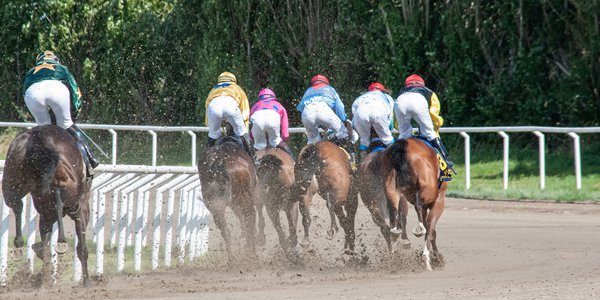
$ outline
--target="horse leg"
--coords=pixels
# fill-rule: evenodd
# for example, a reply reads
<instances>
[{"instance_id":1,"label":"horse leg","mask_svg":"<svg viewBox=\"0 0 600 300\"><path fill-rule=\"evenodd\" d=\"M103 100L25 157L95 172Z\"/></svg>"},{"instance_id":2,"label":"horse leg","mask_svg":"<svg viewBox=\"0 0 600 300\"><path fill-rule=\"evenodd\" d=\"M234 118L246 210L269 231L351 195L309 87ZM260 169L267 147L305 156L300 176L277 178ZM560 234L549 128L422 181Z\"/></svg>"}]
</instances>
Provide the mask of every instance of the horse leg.
<instances>
[{"instance_id":1,"label":"horse leg","mask_svg":"<svg viewBox=\"0 0 600 300\"><path fill-rule=\"evenodd\" d=\"M286 202L286 209L285 211L288 222L289 236L288 243L289 247L295 247L298 242L298 238L296 230L297 226L298 216L298 210L296 202L292 201L288 198Z\"/></svg>"},{"instance_id":2,"label":"horse leg","mask_svg":"<svg viewBox=\"0 0 600 300\"><path fill-rule=\"evenodd\" d=\"M375 197L368 192L366 193L361 193L361 198L363 202L371 214L372 218L375 223L380 229L380 231L386 242L388 249L388 251L392 252L392 244L391 237L390 228L387 224L383 216L381 209L381 205L373 200Z\"/></svg>"},{"instance_id":3,"label":"horse leg","mask_svg":"<svg viewBox=\"0 0 600 300\"><path fill-rule=\"evenodd\" d=\"M256 241L255 237L256 229L256 214L257 214L254 203L256 203L255 194L250 191L248 187L240 187L243 189L233 191L232 202L240 204L242 219L240 219L242 226L243 232L245 236L246 242L246 247L249 252L250 256L256 256Z\"/></svg>"},{"instance_id":4,"label":"horse leg","mask_svg":"<svg viewBox=\"0 0 600 300\"><path fill-rule=\"evenodd\" d=\"M265 207L265 204L261 203L257 205L258 223L258 231L256 241L257 244L262 246L266 244L266 237L264 232L265 226L265 220L263 212L263 207ZM269 213L269 209L267 206L267 213Z\"/></svg>"},{"instance_id":5,"label":"horse leg","mask_svg":"<svg viewBox=\"0 0 600 300\"><path fill-rule=\"evenodd\" d=\"M209 210L213 216L214 221L216 225L219 230L224 241L227 255L230 261L233 257L231 250L231 234L227 225L225 217L225 211L226 205L222 202L216 203L211 203L211 201L206 201L206 205Z\"/></svg>"},{"instance_id":6,"label":"horse leg","mask_svg":"<svg viewBox=\"0 0 600 300\"><path fill-rule=\"evenodd\" d=\"M346 235L346 239L345 252L350 255L354 253L356 233L355 235L355 217L358 205L358 194L352 188L343 206L346 213L345 219L343 224L342 224Z\"/></svg>"},{"instance_id":7,"label":"horse leg","mask_svg":"<svg viewBox=\"0 0 600 300\"><path fill-rule=\"evenodd\" d=\"M78 241L78 244L76 249L78 258L81 264L82 268L82 272L83 286L88 287L90 282L87 263L88 257L88 251L86 241L86 232L87 223L89 219L89 211L87 212L80 208L79 212L73 219L75 223L76 233Z\"/></svg>"},{"instance_id":8,"label":"horse leg","mask_svg":"<svg viewBox=\"0 0 600 300\"><path fill-rule=\"evenodd\" d=\"M265 204L267 211L267 213L278 235L279 240L280 244L285 251L288 247L285 235L282 228L279 215L279 207L276 205L271 201L269 201ZM273 199L269 198L269 200Z\"/></svg>"},{"instance_id":9,"label":"horse leg","mask_svg":"<svg viewBox=\"0 0 600 300\"><path fill-rule=\"evenodd\" d=\"M406 227L407 227L408 202L407 198L404 194L400 194L399 211L401 231L400 240L399 242L403 249L410 249L411 247L411 243L409 239L408 239Z\"/></svg>"},{"instance_id":10,"label":"horse leg","mask_svg":"<svg viewBox=\"0 0 600 300\"><path fill-rule=\"evenodd\" d=\"M24 254L23 248L24 242L22 235L22 230L21 225L23 209L23 201L21 200L25 195L20 195L8 198L8 195L5 201L12 210L15 217L15 227L16 231L15 236L13 243L14 245L14 249L12 255L13 260L18 261L22 261ZM29 208L33 210L33 207Z\"/></svg>"},{"instance_id":11,"label":"horse leg","mask_svg":"<svg viewBox=\"0 0 600 300\"><path fill-rule=\"evenodd\" d=\"M309 246L310 244L309 234L309 230L311 223L310 209L309 208L304 201L300 201L299 204L299 210L302 215L302 222L304 230L304 237L302 241L300 242L301 246L305 248Z\"/></svg>"},{"instance_id":12,"label":"horse leg","mask_svg":"<svg viewBox=\"0 0 600 300\"><path fill-rule=\"evenodd\" d=\"M414 205L418 219L419 225L413 229L412 233L417 237L420 237L424 235L427 231L425 226L424 225L424 220L426 220L425 215L426 217L427 212L424 208L423 201L422 202L420 193L416 193L415 198Z\"/></svg>"},{"instance_id":13,"label":"horse leg","mask_svg":"<svg viewBox=\"0 0 600 300\"><path fill-rule=\"evenodd\" d=\"M389 176L387 176L384 184L385 188L384 187L385 194L389 204L388 206L390 223L390 232L395 235L401 234L401 230L399 222L399 215L400 193L396 188L395 177L395 171L391 171Z\"/></svg>"},{"instance_id":14,"label":"horse leg","mask_svg":"<svg viewBox=\"0 0 600 300\"><path fill-rule=\"evenodd\" d=\"M68 249L68 245L65 238L63 219L64 214L63 213L63 209L64 205L62 201L61 194L62 188L56 188L55 191L56 209L57 213L58 229L58 236L57 243L55 247L55 251L60 255L65 254Z\"/></svg>"},{"instance_id":15,"label":"horse leg","mask_svg":"<svg viewBox=\"0 0 600 300\"><path fill-rule=\"evenodd\" d=\"M332 240L335 235L339 229L337 225L337 222L335 218L335 212L337 204L333 201L331 195L330 197L330 192L326 192L326 204L329 212L331 225L330 224L330 228L327 232L327 236L326 234L327 239ZM339 219L341 223L341 221L343 217ZM339 208L341 211L341 206ZM343 216L343 212L342 210L342 214Z\"/></svg>"},{"instance_id":16,"label":"horse leg","mask_svg":"<svg viewBox=\"0 0 600 300\"><path fill-rule=\"evenodd\" d=\"M426 266L428 270L432 270L432 264L430 255L430 251L436 259L434 265L437 266L443 266L443 259L440 255L437 247L436 240L436 229L437 222L441 216L444 208L444 204L443 201L436 201L431 208L427 214L427 233L425 237L425 249L423 255L426 260Z\"/></svg>"},{"instance_id":17,"label":"horse leg","mask_svg":"<svg viewBox=\"0 0 600 300\"><path fill-rule=\"evenodd\" d=\"M42 269L40 273L42 286L46 281L47 276L52 276L51 272L50 251L50 247L52 226L55 221L47 216L40 214L39 221L39 229L40 233L41 241L32 245L32 249L33 249L37 257L42 260Z\"/></svg>"}]
</instances>

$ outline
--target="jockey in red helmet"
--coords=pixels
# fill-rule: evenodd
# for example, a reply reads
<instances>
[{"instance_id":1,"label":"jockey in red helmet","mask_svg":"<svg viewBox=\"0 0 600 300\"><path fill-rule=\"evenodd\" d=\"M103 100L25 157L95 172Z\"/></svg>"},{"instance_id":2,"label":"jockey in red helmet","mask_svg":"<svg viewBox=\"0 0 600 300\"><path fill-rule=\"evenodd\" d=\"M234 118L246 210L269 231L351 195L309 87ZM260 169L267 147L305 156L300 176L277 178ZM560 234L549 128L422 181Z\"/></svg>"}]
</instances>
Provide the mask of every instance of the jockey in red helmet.
<instances>
[{"instance_id":1,"label":"jockey in red helmet","mask_svg":"<svg viewBox=\"0 0 600 300\"><path fill-rule=\"evenodd\" d=\"M367 155L367 151L371 145L371 127L375 132L382 143L386 146L390 145L394 140L391 131L393 128L393 100L389 95L384 86L380 83L376 82L368 86L368 91L360 96L354 101L352 106L353 122L354 127L360 138L360 143L359 148L362 160Z\"/></svg>"},{"instance_id":2,"label":"jockey in red helmet","mask_svg":"<svg viewBox=\"0 0 600 300\"><path fill-rule=\"evenodd\" d=\"M449 159L449 155L439 136L439 129L443 124L443 118L439 115L440 111L440 102L437 95L425 86L424 80L419 75L413 74L406 78L404 87L395 102L394 110L399 132L399 139L406 138L412 136L412 130L411 119L414 119L418 125L420 134L429 140L432 145L437 149L446 161L449 168L453 170L453 162Z\"/></svg>"}]
</instances>

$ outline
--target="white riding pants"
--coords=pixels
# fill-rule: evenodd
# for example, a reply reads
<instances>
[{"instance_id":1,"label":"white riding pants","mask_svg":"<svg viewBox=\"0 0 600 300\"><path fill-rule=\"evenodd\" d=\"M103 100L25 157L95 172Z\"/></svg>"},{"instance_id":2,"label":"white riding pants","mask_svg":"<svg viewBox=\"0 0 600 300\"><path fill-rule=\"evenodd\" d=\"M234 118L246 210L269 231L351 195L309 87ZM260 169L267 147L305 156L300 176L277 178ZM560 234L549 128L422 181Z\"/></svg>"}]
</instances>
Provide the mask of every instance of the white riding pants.
<instances>
[{"instance_id":1,"label":"white riding pants","mask_svg":"<svg viewBox=\"0 0 600 300\"><path fill-rule=\"evenodd\" d=\"M222 130L221 125L223 121L227 121L233 128L235 135L242 136L248 133L240 110L237 101L233 98L229 96L220 96L213 99L208 106L207 109L208 124L209 130L208 136L213 139L218 139L222 134Z\"/></svg>"},{"instance_id":2,"label":"white riding pants","mask_svg":"<svg viewBox=\"0 0 600 300\"><path fill-rule=\"evenodd\" d=\"M263 109L254 112L250 118L252 125L251 131L254 141L254 148L258 150L264 150L267 146L276 147L282 141L280 131L281 116L276 111L269 109Z\"/></svg>"},{"instance_id":3,"label":"white riding pants","mask_svg":"<svg viewBox=\"0 0 600 300\"><path fill-rule=\"evenodd\" d=\"M316 143L321 140L319 133L319 126L327 128L332 130L336 138L340 139L344 139L348 137L348 132L342 121L328 105L324 102L314 102L307 105L302 112L302 122L307 132L308 144Z\"/></svg>"},{"instance_id":4,"label":"white riding pants","mask_svg":"<svg viewBox=\"0 0 600 300\"><path fill-rule=\"evenodd\" d=\"M394 141L390 128L390 124L392 120L392 111L390 107L378 99L368 94L360 97L354 102L352 107L353 117L353 124L355 129L359 135L360 139L360 146L361 150L366 150L369 146L371 142L371 128L373 128L381 140L386 145L388 145Z\"/></svg>"},{"instance_id":5,"label":"white riding pants","mask_svg":"<svg viewBox=\"0 0 600 300\"><path fill-rule=\"evenodd\" d=\"M45 80L32 84L25 92L25 102L29 110L32 114L35 120L38 125L47 125L51 124L51 118L48 107L52 110L56 118L57 125L65 129L73 125L70 109L70 92L66 85L57 80Z\"/></svg>"},{"instance_id":6,"label":"white riding pants","mask_svg":"<svg viewBox=\"0 0 600 300\"><path fill-rule=\"evenodd\" d=\"M411 120L414 119L419 127L420 134L430 140L437 138L431 118L427 101L420 93L404 93L395 100L394 111L398 125L399 134L398 139L409 138L412 134L412 129Z\"/></svg>"}]
</instances>

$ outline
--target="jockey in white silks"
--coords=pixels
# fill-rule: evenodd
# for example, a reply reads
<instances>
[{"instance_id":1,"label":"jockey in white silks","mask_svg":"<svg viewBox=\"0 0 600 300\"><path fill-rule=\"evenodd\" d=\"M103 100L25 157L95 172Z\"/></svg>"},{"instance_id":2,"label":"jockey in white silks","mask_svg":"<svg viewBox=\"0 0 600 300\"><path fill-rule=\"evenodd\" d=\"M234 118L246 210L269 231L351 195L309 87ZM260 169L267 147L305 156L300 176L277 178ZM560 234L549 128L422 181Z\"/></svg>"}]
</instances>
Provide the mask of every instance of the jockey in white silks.
<instances>
[{"instance_id":1,"label":"jockey in white silks","mask_svg":"<svg viewBox=\"0 0 600 300\"><path fill-rule=\"evenodd\" d=\"M360 142L359 149L362 160L367 154L372 142L371 137L371 129L373 129L380 140L386 147L393 143L394 139L391 132L393 128L393 112L394 100L388 95L387 91L383 85L376 82L368 86L368 91L357 98L353 103L352 107L353 121L353 125L360 138Z\"/></svg>"}]
</instances>

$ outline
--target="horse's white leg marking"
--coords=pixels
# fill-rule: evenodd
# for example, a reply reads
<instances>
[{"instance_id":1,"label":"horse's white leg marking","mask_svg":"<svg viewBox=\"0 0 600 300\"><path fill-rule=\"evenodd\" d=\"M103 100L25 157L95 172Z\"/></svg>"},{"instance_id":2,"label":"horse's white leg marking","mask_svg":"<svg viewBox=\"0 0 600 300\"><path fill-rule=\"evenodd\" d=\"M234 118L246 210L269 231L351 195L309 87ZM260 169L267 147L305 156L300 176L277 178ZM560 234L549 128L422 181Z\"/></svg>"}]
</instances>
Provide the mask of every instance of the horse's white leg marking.
<instances>
[{"instance_id":1,"label":"horse's white leg marking","mask_svg":"<svg viewBox=\"0 0 600 300\"><path fill-rule=\"evenodd\" d=\"M430 255L430 252L427 246L427 241L424 246L424 249L422 254L426 265L426 269L429 271L432 271Z\"/></svg>"}]
</instances>

